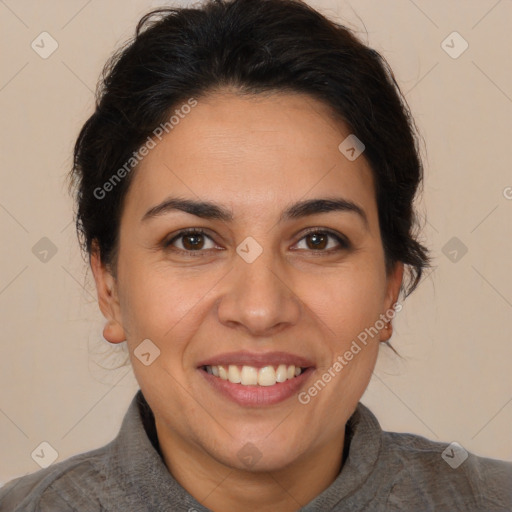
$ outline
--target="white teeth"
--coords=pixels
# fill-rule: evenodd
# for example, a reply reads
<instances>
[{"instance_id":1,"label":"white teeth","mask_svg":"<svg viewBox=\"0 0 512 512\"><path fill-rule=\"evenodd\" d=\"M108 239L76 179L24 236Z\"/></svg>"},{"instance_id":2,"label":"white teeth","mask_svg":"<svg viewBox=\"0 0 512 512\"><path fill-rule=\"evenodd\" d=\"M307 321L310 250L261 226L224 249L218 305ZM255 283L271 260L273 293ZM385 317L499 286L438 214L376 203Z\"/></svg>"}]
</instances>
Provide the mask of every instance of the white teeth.
<instances>
[{"instance_id":1,"label":"white teeth","mask_svg":"<svg viewBox=\"0 0 512 512\"><path fill-rule=\"evenodd\" d=\"M233 365L229 365L228 370L228 380L233 383L240 383L241 381L241 377L240 372L237 366Z\"/></svg>"},{"instance_id":2,"label":"white teeth","mask_svg":"<svg viewBox=\"0 0 512 512\"><path fill-rule=\"evenodd\" d=\"M267 366L260 369L258 373L258 384L261 386L270 386L276 384L276 372L272 366Z\"/></svg>"},{"instance_id":3,"label":"white teeth","mask_svg":"<svg viewBox=\"0 0 512 512\"><path fill-rule=\"evenodd\" d=\"M257 385L258 381L258 369L250 366L244 366L242 367L241 376L241 384L246 385Z\"/></svg>"},{"instance_id":4,"label":"white teeth","mask_svg":"<svg viewBox=\"0 0 512 512\"><path fill-rule=\"evenodd\" d=\"M224 367L220 366L218 366L219 377L224 380L228 380L228 374Z\"/></svg>"},{"instance_id":5,"label":"white teeth","mask_svg":"<svg viewBox=\"0 0 512 512\"><path fill-rule=\"evenodd\" d=\"M206 366L205 368L208 373L225 380L243 385L248 385L271 386L299 376L302 372L302 368L292 365L279 364L276 369L274 366L265 366L259 369L255 367L245 365L240 368L238 365L214 366Z\"/></svg>"},{"instance_id":6,"label":"white teeth","mask_svg":"<svg viewBox=\"0 0 512 512\"><path fill-rule=\"evenodd\" d=\"M276 376L276 381L279 382L285 382L287 379L287 369L286 365L282 364L277 367Z\"/></svg>"}]
</instances>

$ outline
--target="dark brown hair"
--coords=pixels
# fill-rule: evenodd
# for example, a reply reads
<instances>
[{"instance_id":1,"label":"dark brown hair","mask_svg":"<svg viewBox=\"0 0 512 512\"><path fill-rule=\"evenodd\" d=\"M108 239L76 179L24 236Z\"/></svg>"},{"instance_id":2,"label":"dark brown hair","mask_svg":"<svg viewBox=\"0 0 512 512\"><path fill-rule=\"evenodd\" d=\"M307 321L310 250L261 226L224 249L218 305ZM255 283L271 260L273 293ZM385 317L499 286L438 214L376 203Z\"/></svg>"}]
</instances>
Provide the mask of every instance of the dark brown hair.
<instances>
[{"instance_id":1,"label":"dark brown hair","mask_svg":"<svg viewBox=\"0 0 512 512\"><path fill-rule=\"evenodd\" d=\"M90 255L93 243L98 245L102 261L115 272L119 227L123 201L135 172L127 172L105 192L104 186L132 157L157 126L167 121L175 108L192 97L197 98L223 88L234 89L241 94L256 94L270 92L297 92L307 94L325 103L365 145L364 155L373 170L379 219L387 272L399 261L404 263L411 279L405 290L407 296L415 289L429 260L427 249L415 238L416 220L413 201L423 177L416 130L406 102L387 63L381 55L361 42L344 26L329 20L300 0L210 0L196 8L165 8L150 12L139 21L134 38L112 56L105 66L98 90L95 111L83 126L75 145L71 182L76 188L76 225L82 249Z\"/></svg>"}]
</instances>

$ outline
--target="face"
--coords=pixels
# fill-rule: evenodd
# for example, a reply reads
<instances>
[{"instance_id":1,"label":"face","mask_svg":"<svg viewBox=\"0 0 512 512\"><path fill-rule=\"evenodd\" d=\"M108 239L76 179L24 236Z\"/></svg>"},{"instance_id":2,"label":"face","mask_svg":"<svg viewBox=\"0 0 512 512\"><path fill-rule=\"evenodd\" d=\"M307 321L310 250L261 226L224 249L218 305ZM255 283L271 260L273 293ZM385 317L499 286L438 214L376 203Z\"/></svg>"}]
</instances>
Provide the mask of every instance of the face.
<instances>
[{"instance_id":1,"label":"face","mask_svg":"<svg viewBox=\"0 0 512 512\"><path fill-rule=\"evenodd\" d=\"M392 274L386 275L372 173L363 155L350 162L337 147L351 132L330 116L327 107L306 95L279 94L242 97L226 91L198 99L198 103L144 158L133 177L121 217L116 279L112 277L94 254L92 260L102 310L109 321L104 335L112 342L127 341L135 376L155 416L158 436L190 452L234 468L248 469L242 455L251 450L258 454L257 470L274 470L306 460L311 455L327 448L339 437L368 384L378 355L379 341L387 339L384 329L360 346L360 350L337 371L333 367L363 331L376 323L397 300L403 269L399 263ZM315 386L327 371L332 377ZM171 201L176 198L190 202L179 205ZM209 203L194 209L193 202ZM202 232L182 234L184 229Z\"/></svg>"}]
</instances>

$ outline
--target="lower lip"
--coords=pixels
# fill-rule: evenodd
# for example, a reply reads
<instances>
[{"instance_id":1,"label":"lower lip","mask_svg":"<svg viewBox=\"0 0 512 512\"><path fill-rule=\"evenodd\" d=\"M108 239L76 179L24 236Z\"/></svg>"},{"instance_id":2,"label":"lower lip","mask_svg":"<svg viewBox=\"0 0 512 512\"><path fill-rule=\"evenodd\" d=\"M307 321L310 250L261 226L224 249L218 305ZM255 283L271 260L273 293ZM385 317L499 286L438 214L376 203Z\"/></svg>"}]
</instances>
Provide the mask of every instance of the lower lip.
<instances>
[{"instance_id":1,"label":"lower lip","mask_svg":"<svg viewBox=\"0 0 512 512\"><path fill-rule=\"evenodd\" d=\"M309 367L298 376L281 383L277 383L271 386L260 386L236 384L212 375L201 369L198 370L213 388L213 389L242 406L263 406L275 404L283 401L298 393L299 389L303 386L305 382L313 372L315 368Z\"/></svg>"}]
</instances>

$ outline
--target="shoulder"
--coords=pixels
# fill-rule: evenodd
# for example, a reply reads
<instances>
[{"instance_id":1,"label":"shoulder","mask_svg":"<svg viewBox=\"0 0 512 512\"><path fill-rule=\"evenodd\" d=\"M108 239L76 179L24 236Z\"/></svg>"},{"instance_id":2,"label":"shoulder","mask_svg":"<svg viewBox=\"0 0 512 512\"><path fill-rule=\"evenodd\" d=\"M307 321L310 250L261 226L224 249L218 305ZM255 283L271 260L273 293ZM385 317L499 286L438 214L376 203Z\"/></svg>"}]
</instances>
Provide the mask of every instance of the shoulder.
<instances>
[{"instance_id":1,"label":"shoulder","mask_svg":"<svg viewBox=\"0 0 512 512\"><path fill-rule=\"evenodd\" d=\"M98 486L107 478L109 444L103 447L76 455L38 471L13 479L0 488L0 512L36 512L57 511L61 512L99 510L101 506L97 493Z\"/></svg>"},{"instance_id":2,"label":"shoulder","mask_svg":"<svg viewBox=\"0 0 512 512\"><path fill-rule=\"evenodd\" d=\"M430 440L422 436L408 433L382 432L382 453L385 454L386 463L393 471L393 479L388 502L389 510L404 510L405 504L413 502L423 502L427 510L465 510L508 511L512 510L512 462L482 457L466 451L463 447L456 443L440 442Z\"/></svg>"}]
</instances>

